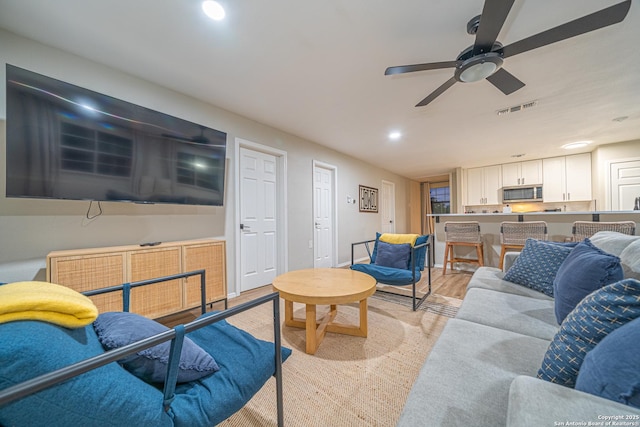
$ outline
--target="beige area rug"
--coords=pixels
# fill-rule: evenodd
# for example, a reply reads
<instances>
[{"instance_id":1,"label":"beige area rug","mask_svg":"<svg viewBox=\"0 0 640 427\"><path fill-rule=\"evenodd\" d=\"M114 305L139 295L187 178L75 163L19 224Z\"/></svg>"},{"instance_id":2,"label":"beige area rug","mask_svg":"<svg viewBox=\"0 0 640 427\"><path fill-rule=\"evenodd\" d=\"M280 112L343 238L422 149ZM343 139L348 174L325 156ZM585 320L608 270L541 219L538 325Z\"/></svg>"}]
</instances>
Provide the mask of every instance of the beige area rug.
<instances>
[{"instance_id":1,"label":"beige area rug","mask_svg":"<svg viewBox=\"0 0 640 427\"><path fill-rule=\"evenodd\" d=\"M283 345L293 349L293 353L283 365L284 419L286 426L395 426L407 397L421 367L449 317L426 310L412 311L410 306L389 301L377 295L369 299L368 337L364 338L327 333L315 356L306 354L304 330L282 326ZM224 426L276 426L275 378L271 378L245 407L220 425ZM271 304L234 317L229 322L250 332L259 338L272 340ZM356 324L358 317L358 304L339 305L336 321ZM431 303L458 307L461 301L432 295L423 305ZM304 305L294 304L295 317L304 317ZM285 312L281 302L281 321ZM318 307L318 311L324 313L324 307Z\"/></svg>"}]
</instances>

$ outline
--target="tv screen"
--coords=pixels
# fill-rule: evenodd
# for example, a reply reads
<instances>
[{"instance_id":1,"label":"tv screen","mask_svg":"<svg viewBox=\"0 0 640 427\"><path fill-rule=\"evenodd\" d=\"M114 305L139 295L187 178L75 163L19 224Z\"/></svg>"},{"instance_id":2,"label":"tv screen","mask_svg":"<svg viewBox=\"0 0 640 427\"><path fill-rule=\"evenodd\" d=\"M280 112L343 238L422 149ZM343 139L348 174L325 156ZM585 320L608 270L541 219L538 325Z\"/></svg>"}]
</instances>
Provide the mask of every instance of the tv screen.
<instances>
[{"instance_id":1,"label":"tv screen","mask_svg":"<svg viewBox=\"0 0 640 427\"><path fill-rule=\"evenodd\" d=\"M6 69L6 197L22 197L106 201L120 201L222 206L224 197L226 133L187 121L7 64Z\"/></svg>"}]
</instances>

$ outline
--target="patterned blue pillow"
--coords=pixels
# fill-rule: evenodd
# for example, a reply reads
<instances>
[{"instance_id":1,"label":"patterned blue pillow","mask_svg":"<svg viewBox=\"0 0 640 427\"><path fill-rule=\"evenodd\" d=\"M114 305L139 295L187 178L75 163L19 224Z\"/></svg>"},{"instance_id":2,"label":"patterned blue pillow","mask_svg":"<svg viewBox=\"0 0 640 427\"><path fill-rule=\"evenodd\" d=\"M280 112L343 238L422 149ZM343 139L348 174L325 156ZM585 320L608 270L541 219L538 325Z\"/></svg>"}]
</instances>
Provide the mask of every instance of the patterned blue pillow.
<instances>
[{"instance_id":1,"label":"patterned blue pillow","mask_svg":"<svg viewBox=\"0 0 640 427\"><path fill-rule=\"evenodd\" d=\"M538 378L570 387L574 387L579 370L586 355L593 348L608 334L626 323L640 316L640 281L633 279L626 279L596 290L585 297L565 319L559 329L546 352L541 367L538 372Z\"/></svg>"},{"instance_id":2,"label":"patterned blue pillow","mask_svg":"<svg viewBox=\"0 0 640 427\"><path fill-rule=\"evenodd\" d=\"M538 240L530 238L526 240L524 248L512 266L507 272L504 279L513 283L528 287L549 296L553 297L553 282L558 270L571 251L573 247L552 242Z\"/></svg>"}]
</instances>

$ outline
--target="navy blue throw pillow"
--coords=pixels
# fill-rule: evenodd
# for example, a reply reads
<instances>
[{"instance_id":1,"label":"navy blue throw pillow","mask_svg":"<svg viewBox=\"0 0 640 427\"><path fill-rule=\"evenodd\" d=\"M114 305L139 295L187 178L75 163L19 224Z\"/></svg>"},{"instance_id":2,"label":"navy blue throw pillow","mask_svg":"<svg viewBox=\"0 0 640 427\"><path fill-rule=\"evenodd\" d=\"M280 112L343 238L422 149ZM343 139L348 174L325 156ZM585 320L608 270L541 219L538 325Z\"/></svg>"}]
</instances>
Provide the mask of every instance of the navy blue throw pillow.
<instances>
[{"instance_id":1,"label":"navy blue throw pillow","mask_svg":"<svg viewBox=\"0 0 640 427\"><path fill-rule=\"evenodd\" d=\"M640 408L640 356L640 317L615 330L608 335L586 355L578 375L575 389L628 405Z\"/></svg>"},{"instance_id":2,"label":"navy blue throw pillow","mask_svg":"<svg viewBox=\"0 0 640 427\"><path fill-rule=\"evenodd\" d=\"M620 260L617 256L606 253L592 244L588 238L574 248L559 268L553 283L555 304L555 313L557 321L560 324L582 299L592 292L606 285L619 281L623 279L623 271Z\"/></svg>"},{"instance_id":3,"label":"navy blue throw pillow","mask_svg":"<svg viewBox=\"0 0 640 427\"><path fill-rule=\"evenodd\" d=\"M133 313L125 312L107 312L99 315L93 325L99 340L105 349L109 350L121 347L169 330L167 327L155 321ZM170 340L158 345L128 356L118 361L128 371L147 382L154 383L164 383L168 365L170 349ZM179 363L179 369L177 379L179 383L193 381L218 371L219 367L213 358L189 338L185 336Z\"/></svg>"},{"instance_id":4,"label":"navy blue throw pillow","mask_svg":"<svg viewBox=\"0 0 640 427\"><path fill-rule=\"evenodd\" d=\"M392 244L380 241L378 241L377 255L375 263L376 265L400 269L407 269L410 256L411 246L409 243L403 244Z\"/></svg>"}]
</instances>

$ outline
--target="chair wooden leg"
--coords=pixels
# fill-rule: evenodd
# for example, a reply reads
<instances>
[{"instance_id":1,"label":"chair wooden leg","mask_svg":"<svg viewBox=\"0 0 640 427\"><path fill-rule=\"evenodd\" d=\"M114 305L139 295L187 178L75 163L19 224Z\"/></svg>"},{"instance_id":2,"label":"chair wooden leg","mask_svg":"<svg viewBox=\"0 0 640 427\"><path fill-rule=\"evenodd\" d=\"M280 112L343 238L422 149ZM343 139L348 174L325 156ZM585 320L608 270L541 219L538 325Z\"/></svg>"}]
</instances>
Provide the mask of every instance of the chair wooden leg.
<instances>
[{"instance_id":1,"label":"chair wooden leg","mask_svg":"<svg viewBox=\"0 0 640 427\"><path fill-rule=\"evenodd\" d=\"M476 249L478 258L479 266L484 266L483 246L482 243L481 243L476 246Z\"/></svg>"},{"instance_id":2,"label":"chair wooden leg","mask_svg":"<svg viewBox=\"0 0 640 427\"><path fill-rule=\"evenodd\" d=\"M443 270L442 275L444 275L446 274L447 266L449 258L449 251L451 247L451 246L447 243L445 247L444 255Z\"/></svg>"},{"instance_id":3,"label":"chair wooden leg","mask_svg":"<svg viewBox=\"0 0 640 427\"><path fill-rule=\"evenodd\" d=\"M502 245L501 250L500 258L499 263L499 269L502 270L504 266L504 258L506 251L506 249L504 245Z\"/></svg>"}]
</instances>

